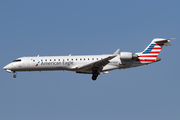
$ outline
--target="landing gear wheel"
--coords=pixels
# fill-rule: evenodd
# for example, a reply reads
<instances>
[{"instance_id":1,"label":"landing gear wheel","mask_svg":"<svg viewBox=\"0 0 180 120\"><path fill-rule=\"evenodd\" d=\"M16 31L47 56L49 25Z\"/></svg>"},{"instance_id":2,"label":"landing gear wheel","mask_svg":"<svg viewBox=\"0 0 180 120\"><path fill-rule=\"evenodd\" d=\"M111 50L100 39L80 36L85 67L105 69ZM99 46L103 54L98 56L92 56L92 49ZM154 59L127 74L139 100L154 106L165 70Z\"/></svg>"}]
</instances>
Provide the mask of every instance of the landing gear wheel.
<instances>
[{"instance_id":1,"label":"landing gear wheel","mask_svg":"<svg viewBox=\"0 0 180 120\"><path fill-rule=\"evenodd\" d=\"M94 80L94 82L97 78L99 74L97 70L95 70L94 72L93 70L92 80Z\"/></svg>"},{"instance_id":2,"label":"landing gear wheel","mask_svg":"<svg viewBox=\"0 0 180 120\"><path fill-rule=\"evenodd\" d=\"M16 78L16 73L17 72L13 71L14 74L13 77Z\"/></svg>"},{"instance_id":3,"label":"landing gear wheel","mask_svg":"<svg viewBox=\"0 0 180 120\"><path fill-rule=\"evenodd\" d=\"M14 78L16 78L16 75L13 75Z\"/></svg>"},{"instance_id":4,"label":"landing gear wheel","mask_svg":"<svg viewBox=\"0 0 180 120\"><path fill-rule=\"evenodd\" d=\"M92 80L96 81L95 80L98 78L96 76L92 76Z\"/></svg>"}]
</instances>

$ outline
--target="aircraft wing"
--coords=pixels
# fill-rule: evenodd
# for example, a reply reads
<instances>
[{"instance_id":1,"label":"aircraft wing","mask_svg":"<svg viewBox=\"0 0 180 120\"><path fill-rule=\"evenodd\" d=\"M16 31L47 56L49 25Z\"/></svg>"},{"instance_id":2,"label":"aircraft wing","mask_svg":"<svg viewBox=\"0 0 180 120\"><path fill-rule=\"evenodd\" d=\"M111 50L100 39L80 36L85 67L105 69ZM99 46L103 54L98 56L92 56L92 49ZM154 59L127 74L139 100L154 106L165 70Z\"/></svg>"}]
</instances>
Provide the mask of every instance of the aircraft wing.
<instances>
[{"instance_id":1,"label":"aircraft wing","mask_svg":"<svg viewBox=\"0 0 180 120\"><path fill-rule=\"evenodd\" d=\"M93 70L91 69L96 68L101 69L109 63L109 59L110 60L117 56L117 55L119 51L119 49L118 49L114 52L115 53L110 56L95 62L82 66L78 67L77 68L78 71L87 70Z\"/></svg>"}]
</instances>

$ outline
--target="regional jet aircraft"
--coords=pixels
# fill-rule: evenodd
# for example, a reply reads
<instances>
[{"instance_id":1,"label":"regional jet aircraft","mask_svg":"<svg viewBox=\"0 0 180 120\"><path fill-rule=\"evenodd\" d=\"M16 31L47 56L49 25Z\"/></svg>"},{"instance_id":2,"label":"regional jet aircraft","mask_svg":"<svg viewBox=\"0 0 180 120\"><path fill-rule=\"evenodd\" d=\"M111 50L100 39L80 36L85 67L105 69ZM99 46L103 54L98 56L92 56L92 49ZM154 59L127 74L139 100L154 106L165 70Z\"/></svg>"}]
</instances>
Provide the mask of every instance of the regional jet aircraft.
<instances>
[{"instance_id":1,"label":"regional jet aircraft","mask_svg":"<svg viewBox=\"0 0 180 120\"><path fill-rule=\"evenodd\" d=\"M73 71L77 73L88 74L92 74L92 80L96 80L98 76L98 75L102 74L107 73L112 70L130 68L145 65L156 62L161 60L158 56L163 46L170 46L171 44L169 43L171 39L156 38L152 40L152 41L143 52L136 53L134 54L130 52L120 52L120 54L117 53L119 53L119 49L116 50L113 54L105 55L92 55L74 56L68 55L70 56L47 56L27 57L22 57L15 60L4 67L3 69L10 73L12 72L14 73L13 77L16 78L16 72L23 71L45 71L62 70Z\"/></svg>"}]
</instances>

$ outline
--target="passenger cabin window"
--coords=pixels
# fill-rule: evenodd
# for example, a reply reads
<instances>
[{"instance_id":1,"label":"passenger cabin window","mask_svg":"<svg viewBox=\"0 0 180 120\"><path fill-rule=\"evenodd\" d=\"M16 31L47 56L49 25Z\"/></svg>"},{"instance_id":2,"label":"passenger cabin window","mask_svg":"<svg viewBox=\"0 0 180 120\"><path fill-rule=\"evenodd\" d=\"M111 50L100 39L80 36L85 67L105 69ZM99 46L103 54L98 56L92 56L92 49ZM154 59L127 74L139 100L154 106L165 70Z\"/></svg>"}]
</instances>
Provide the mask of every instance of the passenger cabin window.
<instances>
[{"instance_id":1,"label":"passenger cabin window","mask_svg":"<svg viewBox=\"0 0 180 120\"><path fill-rule=\"evenodd\" d=\"M59 61L61 60L59 59L58 59Z\"/></svg>"},{"instance_id":2,"label":"passenger cabin window","mask_svg":"<svg viewBox=\"0 0 180 120\"><path fill-rule=\"evenodd\" d=\"M56 59L53 60L56 61Z\"/></svg>"},{"instance_id":3,"label":"passenger cabin window","mask_svg":"<svg viewBox=\"0 0 180 120\"><path fill-rule=\"evenodd\" d=\"M18 60L13 60L13 62L20 62L22 60L20 59L16 59Z\"/></svg>"}]
</instances>

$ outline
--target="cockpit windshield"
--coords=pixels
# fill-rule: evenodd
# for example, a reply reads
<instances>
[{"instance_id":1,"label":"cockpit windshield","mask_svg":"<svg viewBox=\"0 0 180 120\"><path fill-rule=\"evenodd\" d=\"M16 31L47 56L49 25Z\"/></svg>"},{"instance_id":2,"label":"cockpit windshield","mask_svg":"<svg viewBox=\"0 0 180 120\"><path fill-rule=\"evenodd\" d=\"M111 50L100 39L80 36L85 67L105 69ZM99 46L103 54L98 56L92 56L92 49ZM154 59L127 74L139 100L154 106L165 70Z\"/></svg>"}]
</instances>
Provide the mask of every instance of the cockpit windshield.
<instances>
[{"instance_id":1,"label":"cockpit windshield","mask_svg":"<svg viewBox=\"0 0 180 120\"><path fill-rule=\"evenodd\" d=\"M20 59L15 59L17 60L13 60L13 62L20 62L22 60Z\"/></svg>"}]
</instances>

